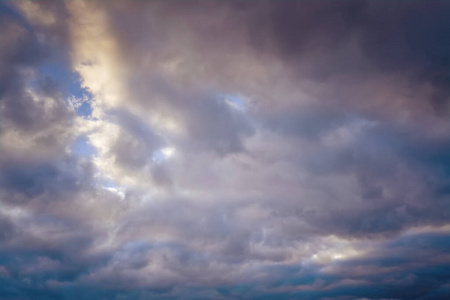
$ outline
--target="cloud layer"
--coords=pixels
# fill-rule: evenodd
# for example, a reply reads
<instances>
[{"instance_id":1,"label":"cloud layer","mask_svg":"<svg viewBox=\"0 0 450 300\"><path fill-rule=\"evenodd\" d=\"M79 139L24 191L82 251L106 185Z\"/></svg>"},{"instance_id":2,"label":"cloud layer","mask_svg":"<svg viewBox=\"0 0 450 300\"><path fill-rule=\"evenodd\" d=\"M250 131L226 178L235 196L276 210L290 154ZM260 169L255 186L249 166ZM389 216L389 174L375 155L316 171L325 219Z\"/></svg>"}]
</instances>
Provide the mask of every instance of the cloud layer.
<instances>
[{"instance_id":1,"label":"cloud layer","mask_svg":"<svg viewBox=\"0 0 450 300\"><path fill-rule=\"evenodd\" d=\"M196 1L185 2L137 1L1 1L0 12L0 299L448 299L450 295L450 100L450 4L438 1L383 2L365 1Z\"/></svg>"}]
</instances>

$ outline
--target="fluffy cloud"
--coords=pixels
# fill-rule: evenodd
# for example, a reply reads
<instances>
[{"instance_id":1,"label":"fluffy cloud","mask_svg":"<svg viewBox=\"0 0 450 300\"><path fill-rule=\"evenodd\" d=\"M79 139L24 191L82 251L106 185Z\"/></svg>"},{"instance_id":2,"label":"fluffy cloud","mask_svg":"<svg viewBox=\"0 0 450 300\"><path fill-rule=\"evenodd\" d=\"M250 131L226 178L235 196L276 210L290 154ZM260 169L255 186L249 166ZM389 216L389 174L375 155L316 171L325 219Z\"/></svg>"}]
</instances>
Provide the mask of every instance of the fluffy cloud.
<instances>
[{"instance_id":1,"label":"fluffy cloud","mask_svg":"<svg viewBox=\"0 0 450 300\"><path fill-rule=\"evenodd\" d=\"M448 5L444 3L314 2L112 2L72 1L12 2L1 3L0 134L0 201L0 299L162 299L167 298L208 299L446 299L450 295L448 266L450 162L448 80Z\"/></svg>"}]
</instances>

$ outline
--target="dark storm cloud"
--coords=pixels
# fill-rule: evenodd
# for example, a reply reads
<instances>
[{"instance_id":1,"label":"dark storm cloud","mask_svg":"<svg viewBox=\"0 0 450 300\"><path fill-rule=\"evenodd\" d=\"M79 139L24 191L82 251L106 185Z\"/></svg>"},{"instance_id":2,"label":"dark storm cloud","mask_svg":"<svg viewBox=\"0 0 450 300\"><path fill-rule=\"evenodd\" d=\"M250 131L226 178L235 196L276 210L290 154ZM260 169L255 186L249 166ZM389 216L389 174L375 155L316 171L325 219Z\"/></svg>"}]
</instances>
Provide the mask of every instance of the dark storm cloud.
<instances>
[{"instance_id":1,"label":"dark storm cloud","mask_svg":"<svg viewBox=\"0 0 450 300\"><path fill-rule=\"evenodd\" d=\"M437 1L383 2L357 1L119 2L46 1L42 2L7 2L0 5L0 94L1 98L0 143L0 298L16 299L447 299L450 293L449 256L450 154L448 113L450 5ZM90 94L91 111L81 119L68 101L70 73L75 70L80 73L80 88ZM77 155L73 143L84 149L86 155Z\"/></svg>"},{"instance_id":2,"label":"dark storm cloud","mask_svg":"<svg viewBox=\"0 0 450 300\"><path fill-rule=\"evenodd\" d=\"M433 126L439 127L439 120L423 133L412 124L397 124L396 118L402 113L442 118L448 118L448 59L449 21L445 16L449 13L450 7L444 2L426 3L422 1L414 1L406 5L398 3L388 5L384 2L311 2L282 1L262 4L242 4L243 10L249 15L251 40L260 51L267 51L289 63L288 69L296 75L297 81L306 78L330 85L322 88L327 91L318 107L303 107L278 114L266 113L267 125L275 131L304 138L317 140L337 128L347 126L360 117L383 123L362 131L348 147L338 148L323 147L305 158L303 162L314 174L355 174L361 184L363 201L360 208L364 211L354 212L350 206L342 210L330 210L321 218L322 212L317 212L317 217L309 216L316 227L322 227L326 232L342 230L352 235L395 232L408 226L432 222L446 222L449 217L445 208L449 205L449 197L445 193L448 182L447 170L448 136L431 137ZM384 116L369 109L381 103L383 111L396 102L388 100L404 95L392 94L377 100L377 94L360 96L357 92L361 84L370 86L379 91L384 87L370 80L381 74L386 77L394 75L407 81L412 94L418 86L429 84L433 91L424 97L407 96L409 101L392 107L393 118L389 122L391 111L383 112ZM407 182L415 181L414 176L419 177L414 194L408 191ZM386 190L395 191L395 196L385 196ZM261 18L251 16L254 11L261 13ZM329 201L339 201L338 196L331 196ZM400 176L405 165L410 169ZM332 85L339 81L340 88ZM424 107L420 111L414 112L418 107Z\"/></svg>"},{"instance_id":3,"label":"dark storm cloud","mask_svg":"<svg viewBox=\"0 0 450 300\"><path fill-rule=\"evenodd\" d=\"M447 174L448 170L448 141L431 141L427 138L420 138L408 132L397 131L379 125L374 128L364 131L354 142L343 148L337 149L326 149L306 158L304 163L315 174L354 174L358 179L361 188L359 196L362 200L363 206L356 208L347 207L343 210L329 211L323 219L316 220L316 226L327 228L326 232L342 229L352 235L396 232L412 225L433 224L445 224L450 217L447 209L450 199L448 193L449 178ZM410 182L416 182L412 192L409 187ZM362 210L357 212L353 209Z\"/></svg>"},{"instance_id":4,"label":"dark storm cloud","mask_svg":"<svg viewBox=\"0 0 450 300\"><path fill-rule=\"evenodd\" d=\"M449 111L449 55L450 25L447 16L450 10L448 3L441 1L411 1L407 4L365 1L278 1L276 2L243 2L233 6L237 16L245 15L248 38L255 49L255 53L264 53L276 57L286 63L286 71L293 75L288 80L299 83L305 79L322 84L318 96L331 106L339 106L343 109L371 115L379 113L396 118L401 114L411 114L411 118L418 119L428 116L432 117L447 118ZM421 97L416 94L422 87L431 87L427 95ZM286 118L295 119L295 113L289 112ZM308 112L302 111L299 120Z\"/></svg>"},{"instance_id":5,"label":"dark storm cloud","mask_svg":"<svg viewBox=\"0 0 450 300\"><path fill-rule=\"evenodd\" d=\"M322 66L321 70L328 73L326 77L337 76L340 72L358 74L358 61L353 61L350 56L345 60L346 65L341 65L336 60L340 59L339 51L349 39L356 38L362 49L364 54L375 69L371 71L382 69L385 72L406 72L411 78L429 81L440 86L448 86L449 34L449 22L447 17L450 7L445 1L411 1L407 4L366 1L308 1L304 2L286 1L279 1L271 3L264 3L267 7L265 21L257 23L260 27L252 27L257 34L255 40L264 47L267 39L267 47L272 46L283 57L288 60L300 59L312 51L319 51L325 58L330 57L332 64ZM253 8L252 4L248 4L249 13ZM330 52L339 54L329 57ZM264 35L263 31L272 35Z\"/></svg>"},{"instance_id":6,"label":"dark storm cloud","mask_svg":"<svg viewBox=\"0 0 450 300\"><path fill-rule=\"evenodd\" d=\"M416 234L387 243L380 248L375 250L363 259L338 263L334 274L330 276L332 280L345 278L358 280L364 278L368 285L359 293L352 295L355 296L373 298L387 298L408 299L412 298L429 299L444 299L448 289L448 258L445 249L449 248L449 237L447 232L439 234ZM375 285L379 287L369 291L370 285ZM350 287L348 293L352 293Z\"/></svg>"}]
</instances>

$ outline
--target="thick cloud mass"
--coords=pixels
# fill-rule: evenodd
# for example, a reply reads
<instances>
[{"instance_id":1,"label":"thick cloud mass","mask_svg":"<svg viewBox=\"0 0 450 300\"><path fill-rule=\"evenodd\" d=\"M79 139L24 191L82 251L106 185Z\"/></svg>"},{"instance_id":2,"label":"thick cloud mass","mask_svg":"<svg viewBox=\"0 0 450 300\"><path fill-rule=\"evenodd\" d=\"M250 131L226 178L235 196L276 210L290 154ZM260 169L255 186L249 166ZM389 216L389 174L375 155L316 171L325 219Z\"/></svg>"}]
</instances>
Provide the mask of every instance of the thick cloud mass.
<instances>
[{"instance_id":1,"label":"thick cloud mass","mask_svg":"<svg viewBox=\"0 0 450 300\"><path fill-rule=\"evenodd\" d=\"M110 1L0 1L0 299L406 299L450 299L450 3L443 1Z\"/></svg>"}]
</instances>

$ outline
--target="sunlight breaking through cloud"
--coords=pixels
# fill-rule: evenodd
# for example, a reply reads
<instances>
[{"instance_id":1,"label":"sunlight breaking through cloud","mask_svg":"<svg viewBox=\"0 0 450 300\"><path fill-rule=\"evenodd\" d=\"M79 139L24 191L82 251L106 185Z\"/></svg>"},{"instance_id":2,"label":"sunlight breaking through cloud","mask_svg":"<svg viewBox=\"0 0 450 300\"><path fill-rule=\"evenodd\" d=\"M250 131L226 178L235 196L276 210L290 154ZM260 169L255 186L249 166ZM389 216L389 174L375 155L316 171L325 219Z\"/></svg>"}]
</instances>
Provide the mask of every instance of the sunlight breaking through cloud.
<instances>
[{"instance_id":1,"label":"sunlight breaking through cloud","mask_svg":"<svg viewBox=\"0 0 450 300\"><path fill-rule=\"evenodd\" d=\"M439 1L181 1L2 1L0 10L0 300L151 299L371 299L450 300L450 88L450 30L450 3Z\"/></svg>"}]
</instances>

